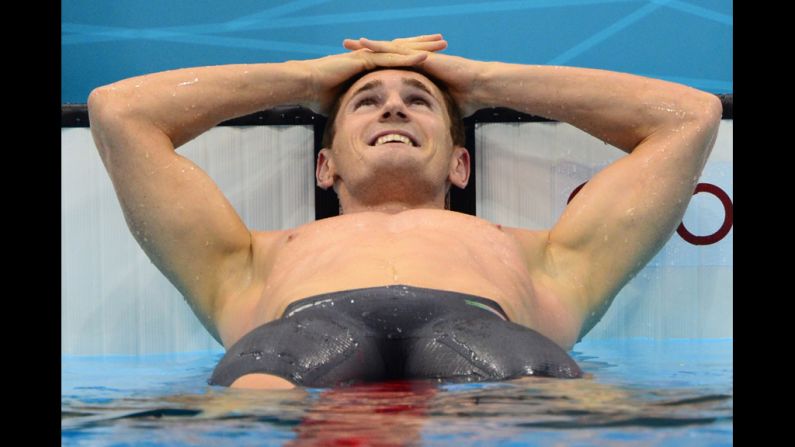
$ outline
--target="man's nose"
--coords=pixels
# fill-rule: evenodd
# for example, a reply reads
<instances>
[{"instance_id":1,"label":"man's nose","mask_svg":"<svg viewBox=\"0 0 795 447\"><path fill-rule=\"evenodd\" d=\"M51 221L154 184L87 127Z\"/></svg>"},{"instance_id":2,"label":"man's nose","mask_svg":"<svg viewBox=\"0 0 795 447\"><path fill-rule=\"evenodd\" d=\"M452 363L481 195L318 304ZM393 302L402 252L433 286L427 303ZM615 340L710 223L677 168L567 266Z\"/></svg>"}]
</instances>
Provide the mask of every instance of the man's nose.
<instances>
[{"instance_id":1,"label":"man's nose","mask_svg":"<svg viewBox=\"0 0 795 447\"><path fill-rule=\"evenodd\" d=\"M408 118L406 113L406 109L401 98L393 97L388 98L383 107L381 119L384 120L395 119L404 120Z\"/></svg>"}]
</instances>

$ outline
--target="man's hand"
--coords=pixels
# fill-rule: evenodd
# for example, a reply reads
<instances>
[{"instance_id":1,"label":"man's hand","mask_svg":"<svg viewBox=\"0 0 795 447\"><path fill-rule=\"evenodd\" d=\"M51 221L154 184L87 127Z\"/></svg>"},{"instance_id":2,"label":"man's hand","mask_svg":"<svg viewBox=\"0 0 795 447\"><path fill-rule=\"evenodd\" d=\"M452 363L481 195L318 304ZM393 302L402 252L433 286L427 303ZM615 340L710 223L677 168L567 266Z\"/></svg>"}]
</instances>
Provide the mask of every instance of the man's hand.
<instances>
[{"instance_id":1,"label":"man's hand","mask_svg":"<svg viewBox=\"0 0 795 447\"><path fill-rule=\"evenodd\" d=\"M446 47L446 42L438 35L422 36L403 39L404 43L393 51L377 51L361 46L357 48L349 48L347 43L356 41L345 39L344 46L354 51L301 62L306 65L312 74L310 82L314 100L308 105L314 110L320 113L326 114L338 94L338 87L344 82L358 73L380 67L390 67L413 66L423 62L427 57L430 51L435 51Z\"/></svg>"},{"instance_id":2,"label":"man's hand","mask_svg":"<svg viewBox=\"0 0 795 447\"><path fill-rule=\"evenodd\" d=\"M373 41L365 38L361 38L357 40L346 39L342 42L345 48L353 51L363 49L368 49L379 52L393 52L399 54L410 54L417 51L425 51L430 52L444 50L447 46L447 42L443 40L441 34L435 34L431 35L427 35L404 38L398 38L391 41ZM389 47L388 51L377 50L369 47L367 43L376 44L383 44L380 48Z\"/></svg>"},{"instance_id":3,"label":"man's hand","mask_svg":"<svg viewBox=\"0 0 795 447\"><path fill-rule=\"evenodd\" d=\"M355 51L366 49L378 54L398 54L409 55L419 51L427 52L427 57L415 64L432 76L445 83L462 111L463 116L467 116L485 106L477 100L477 88L479 84L480 75L487 67L487 63L454 56L440 54L435 52L446 48L447 44L438 33L437 35L397 39L390 41L376 41L363 38L356 40L346 39L343 44L345 48Z\"/></svg>"}]
</instances>

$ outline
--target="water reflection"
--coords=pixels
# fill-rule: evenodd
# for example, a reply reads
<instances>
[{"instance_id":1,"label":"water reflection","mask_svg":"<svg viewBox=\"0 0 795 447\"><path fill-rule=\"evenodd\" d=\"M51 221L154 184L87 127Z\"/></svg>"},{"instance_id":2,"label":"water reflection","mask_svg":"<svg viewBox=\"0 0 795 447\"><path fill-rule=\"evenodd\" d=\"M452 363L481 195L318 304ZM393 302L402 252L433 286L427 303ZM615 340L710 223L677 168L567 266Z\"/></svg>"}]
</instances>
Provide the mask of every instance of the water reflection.
<instances>
[{"instance_id":1,"label":"water reflection","mask_svg":"<svg viewBox=\"0 0 795 447\"><path fill-rule=\"evenodd\" d=\"M573 429L602 428L607 429L696 426L732 421L731 395L696 389L635 389L600 383L590 378L572 380L525 378L509 382L484 384L442 385L427 381L397 381L330 389L298 389L273 391L209 388L206 393L166 396L148 399L125 398L109 404L72 405L63 417L62 427L86 429L100 427L165 429L172 441L175 434L182 433L194 442L218 436L227 438L281 435L285 446L353 445L410 446L423 444L428 438L453 439L487 443L497 435L505 439L520 437L530 429Z\"/></svg>"},{"instance_id":2,"label":"water reflection","mask_svg":"<svg viewBox=\"0 0 795 447\"><path fill-rule=\"evenodd\" d=\"M392 382L331 389L245 390L206 386L206 380L218 359L214 356L167 359L82 360L64 364L62 392L62 445L82 445L96 441L104 445L209 445L214 447L251 445L296 446L333 445L368 445L403 446L531 444L542 445L615 445L618 441L638 445L696 445L731 443L733 406L731 341L690 344L677 342L664 344L632 343L587 346L587 355L578 352L576 359L589 376L575 380L526 378L509 382L450 385L419 381Z\"/></svg>"}]
</instances>

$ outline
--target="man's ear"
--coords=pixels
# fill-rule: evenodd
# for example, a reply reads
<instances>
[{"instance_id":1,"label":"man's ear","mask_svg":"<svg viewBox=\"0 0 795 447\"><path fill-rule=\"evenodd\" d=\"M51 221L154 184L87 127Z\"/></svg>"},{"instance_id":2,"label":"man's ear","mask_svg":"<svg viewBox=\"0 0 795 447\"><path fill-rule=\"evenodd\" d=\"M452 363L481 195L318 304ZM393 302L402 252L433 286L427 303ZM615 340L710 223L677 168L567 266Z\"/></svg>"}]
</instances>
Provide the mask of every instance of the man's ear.
<instances>
[{"instance_id":1,"label":"man's ear","mask_svg":"<svg viewBox=\"0 0 795 447\"><path fill-rule=\"evenodd\" d=\"M459 146L454 146L453 149L450 161L450 168L448 178L451 183L459 188L464 189L468 183L470 172L470 156L466 148Z\"/></svg>"},{"instance_id":2,"label":"man's ear","mask_svg":"<svg viewBox=\"0 0 795 447\"><path fill-rule=\"evenodd\" d=\"M316 178L317 186L324 190L326 190L334 185L335 171L335 165L331 149L327 148L322 148L318 155L316 167Z\"/></svg>"}]
</instances>

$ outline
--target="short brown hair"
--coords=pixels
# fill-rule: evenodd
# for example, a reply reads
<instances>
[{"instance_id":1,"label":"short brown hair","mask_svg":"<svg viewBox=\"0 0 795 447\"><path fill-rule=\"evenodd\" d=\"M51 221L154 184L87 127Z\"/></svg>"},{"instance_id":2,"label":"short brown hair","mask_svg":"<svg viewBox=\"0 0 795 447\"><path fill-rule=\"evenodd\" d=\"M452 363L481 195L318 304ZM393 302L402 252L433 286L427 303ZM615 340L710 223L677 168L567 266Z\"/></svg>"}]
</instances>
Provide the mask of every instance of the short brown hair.
<instances>
[{"instance_id":1,"label":"short brown hair","mask_svg":"<svg viewBox=\"0 0 795 447\"><path fill-rule=\"evenodd\" d=\"M452 97L444 83L415 67L379 67L372 70L362 72L350 78L339 87L338 95L330 110L324 130L322 141L322 147L326 148L330 148L335 134L335 120L341 106L342 100L345 94L355 82L370 73L387 69L395 69L415 72L424 76L436 85L442 94L447 112L451 125L450 129L452 140L454 145L461 146L465 146L465 136L463 120L459 106Z\"/></svg>"}]
</instances>

